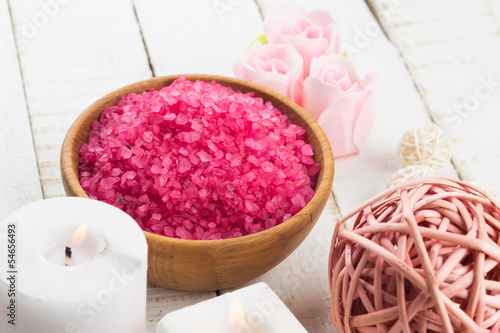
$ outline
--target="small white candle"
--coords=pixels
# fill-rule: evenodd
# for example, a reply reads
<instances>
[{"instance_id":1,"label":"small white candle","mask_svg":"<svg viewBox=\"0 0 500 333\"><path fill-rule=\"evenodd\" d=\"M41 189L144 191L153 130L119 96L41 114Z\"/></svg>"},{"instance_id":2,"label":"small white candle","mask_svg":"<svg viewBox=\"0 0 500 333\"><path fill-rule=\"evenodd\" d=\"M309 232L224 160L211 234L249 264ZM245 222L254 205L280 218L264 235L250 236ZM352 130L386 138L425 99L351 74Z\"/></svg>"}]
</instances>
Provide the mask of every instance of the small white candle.
<instances>
[{"instance_id":1,"label":"small white candle","mask_svg":"<svg viewBox=\"0 0 500 333\"><path fill-rule=\"evenodd\" d=\"M272 333L276 332L299 333L308 333L305 329L280 299L266 283L261 282L215 298L169 313L161 319L157 326L157 333L178 333L182 332L199 333Z\"/></svg>"},{"instance_id":2,"label":"small white candle","mask_svg":"<svg viewBox=\"0 0 500 333\"><path fill-rule=\"evenodd\" d=\"M41 333L145 333L147 273L147 244L143 233L135 221L125 213L110 205L93 200L72 197L43 200L23 207L11 214L0 226L0 306L2 317L0 321L0 332ZM81 226L86 228L84 238L75 241L74 233Z\"/></svg>"}]
</instances>

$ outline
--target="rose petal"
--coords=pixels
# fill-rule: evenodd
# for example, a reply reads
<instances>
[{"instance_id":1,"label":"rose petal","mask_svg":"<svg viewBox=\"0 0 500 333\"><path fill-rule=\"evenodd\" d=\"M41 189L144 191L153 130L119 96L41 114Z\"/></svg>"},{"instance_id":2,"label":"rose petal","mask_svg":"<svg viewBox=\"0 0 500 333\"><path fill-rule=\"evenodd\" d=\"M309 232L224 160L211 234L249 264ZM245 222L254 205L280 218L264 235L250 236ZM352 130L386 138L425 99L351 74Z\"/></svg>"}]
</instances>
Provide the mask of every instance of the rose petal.
<instances>
[{"instance_id":1,"label":"rose petal","mask_svg":"<svg viewBox=\"0 0 500 333\"><path fill-rule=\"evenodd\" d=\"M317 10L306 13L298 4L288 3L287 4L274 7L269 10L265 17L264 28L269 43L283 43L292 45L298 52L303 59L303 74L305 79L309 74L311 60L323 54L340 54L340 39L339 26L328 12L321 10Z\"/></svg>"},{"instance_id":2,"label":"rose petal","mask_svg":"<svg viewBox=\"0 0 500 333\"><path fill-rule=\"evenodd\" d=\"M276 91L298 102L301 102L301 85L299 81L302 76L302 71L303 63L302 59L293 47L289 45L260 44L257 40L242 56L240 56L234 64L233 68L236 76L241 79L259 84Z\"/></svg>"},{"instance_id":3,"label":"rose petal","mask_svg":"<svg viewBox=\"0 0 500 333\"><path fill-rule=\"evenodd\" d=\"M361 147L367 138L374 121L374 100L372 94L372 76L368 76L361 82L355 74L353 65L344 57L336 55L325 55L312 60L311 67L311 76L304 81L303 92L304 96L303 107L316 119L328 138L335 156L340 157L359 153Z\"/></svg>"},{"instance_id":4,"label":"rose petal","mask_svg":"<svg viewBox=\"0 0 500 333\"><path fill-rule=\"evenodd\" d=\"M273 6L266 12L265 17L264 26L264 30L266 34L266 38L269 43L275 43L281 34L283 26L288 22L299 18L305 16L306 12L301 6L295 3L288 3L278 6Z\"/></svg>"},{"instance_id":5,"label":"rose petal","mask_svg":"<svg viewBox=\"0 0 500 333\"><path fill-rule=\"evenodd\" d=\"M328 138L335 157L339 157L358 154L361 148L369 134L374 122L374 101L371 89L366 92L358 92L347 94L340 98L335 99L326 110L324 110L318 120L318 122Z\"/></svg>"}]
</instances>

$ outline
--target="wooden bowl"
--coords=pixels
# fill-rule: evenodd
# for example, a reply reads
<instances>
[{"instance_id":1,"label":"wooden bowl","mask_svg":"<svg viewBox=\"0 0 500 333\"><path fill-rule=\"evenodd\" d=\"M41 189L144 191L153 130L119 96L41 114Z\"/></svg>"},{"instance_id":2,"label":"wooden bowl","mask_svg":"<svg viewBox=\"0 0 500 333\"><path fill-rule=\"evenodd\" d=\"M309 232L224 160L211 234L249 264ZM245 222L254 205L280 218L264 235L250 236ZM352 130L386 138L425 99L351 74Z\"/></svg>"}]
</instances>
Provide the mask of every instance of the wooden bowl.
<instances>
[{"instance_id":1,"label":"wooden bowl","mask_svg":"<svg viewBox=\"0 0 500 333\"><path fill-rule=\"evenodd\" d=\"M188 80L213 81L243 92L254 92L256 97L262 97L265 101L269 101L293 122L306 130L305 137L308 143L312 145L314 150L314 160L321 165L314 196L306 206L286 222L261 232L236 238L219 240L185 240L144 232L149 246L148 261L148 281L155 285L171 289L187 291L207 291L223 289L238 285L262 274L273 268L293 252L309 233L322 212L330 194L333 179L334 167L333 156L327 138L319 126L309 114L295 103L280 94L259 85L236 79L209 75L185 75ZM78 160L80 146L87 141L87 136L93 121L98 119L105 108L113 105L124 95L131 93L139 93L152 89L159 89L172 83L178 76L167 76L154 78L132 84L117 90L101 98L85 110L73 123L64 140L61 153L61 172L66 193L71 196L88 197L80 185L79 180Z\"/></svg>"}]
</instances>

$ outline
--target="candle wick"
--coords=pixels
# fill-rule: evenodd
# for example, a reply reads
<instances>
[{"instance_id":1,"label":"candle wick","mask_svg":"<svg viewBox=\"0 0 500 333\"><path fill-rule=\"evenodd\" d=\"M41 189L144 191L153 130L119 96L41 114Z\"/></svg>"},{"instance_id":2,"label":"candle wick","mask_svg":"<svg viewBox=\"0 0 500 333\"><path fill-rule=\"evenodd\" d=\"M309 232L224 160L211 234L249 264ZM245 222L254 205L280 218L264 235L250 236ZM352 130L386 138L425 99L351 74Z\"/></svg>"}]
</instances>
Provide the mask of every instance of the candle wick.
<instances>
[{"instance_id":1,"label":"candle wick","mask_svg":"<svg viewBox=\"0 0 500 333\"><path fill-rule=\"evenodd\" d=\"M72 252L70 247L66 246L65 251L66 258L71 259L72 257Z\"/></svg>"},{"instance_id":2,"label":"candle wick","mask_svg":"<svg viewBox=\"0 0 500 333\"><path fill-rule=\"evenodd\" d=\"M70 247L66 246L65 250L65 254L66 260L65 264L67 267L70 263L72 259L72 251Z\"/></svg>"}]
</instances>

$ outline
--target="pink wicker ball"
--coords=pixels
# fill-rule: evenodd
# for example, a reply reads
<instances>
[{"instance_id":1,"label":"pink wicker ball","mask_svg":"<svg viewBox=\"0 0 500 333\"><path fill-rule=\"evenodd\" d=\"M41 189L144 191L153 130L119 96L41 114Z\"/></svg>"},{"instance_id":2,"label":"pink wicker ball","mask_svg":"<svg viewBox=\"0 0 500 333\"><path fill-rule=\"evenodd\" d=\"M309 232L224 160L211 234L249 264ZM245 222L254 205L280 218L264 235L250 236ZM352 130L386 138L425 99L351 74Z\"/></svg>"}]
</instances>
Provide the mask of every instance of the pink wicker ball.
<instances>
[{"instance_id":1,"label":"pink wicker ball","mask_svg":"<svg viewBox=\"0 0 500 333\"><path fill-rule=\"evenodd\" d=\"M434 177L412 180L385 191L364 204L357 210L341 218L336 225L329 259L329 277L331 293L331 321L340 332L500 332L500 208L488 197L466 183ZM352 218L347 229L342 226Z\"/></svg>"}]
</instances>

